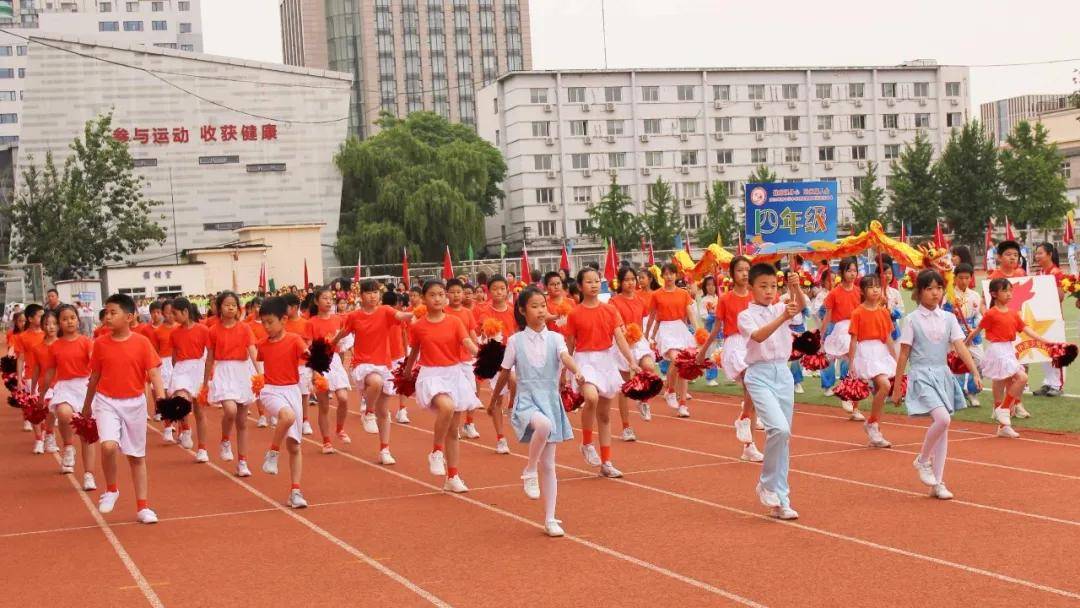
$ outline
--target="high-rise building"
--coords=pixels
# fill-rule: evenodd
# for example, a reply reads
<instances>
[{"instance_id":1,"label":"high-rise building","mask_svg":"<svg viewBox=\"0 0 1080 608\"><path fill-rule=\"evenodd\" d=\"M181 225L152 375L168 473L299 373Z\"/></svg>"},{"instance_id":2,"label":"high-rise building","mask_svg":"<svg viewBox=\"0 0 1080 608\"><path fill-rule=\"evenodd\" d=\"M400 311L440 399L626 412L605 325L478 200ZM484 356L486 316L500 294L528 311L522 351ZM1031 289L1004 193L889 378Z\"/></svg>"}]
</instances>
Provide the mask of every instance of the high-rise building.
<instances>
[{"instance_id":1,"label":"high-rise building","mask_svg":"<svg viewBox=\"0 0 1080 608\"><path fill-rule=\"evenodd\" d=\"M324 68L351 74L354 81L350 112L350 131L362 138L372 133L381 111L400 116L419 110L433 111L452 121L475 125L477 110L475 91L506 72L528 70L532 68L528 0L326 0L325 4L309 0L280 0L285 63ZM313 50L313 38L325 36L326 64L318 65L319 53Z\"/></svg>"},{"instance_id":2,"label":"high-rise building","mask_svg":"<svg viewBox=\"0 0 1080 608\"><path fill-rule=\"evenodd\" d=\"M1069 93L1060 94L1039 94L1025 95L988 102L980 104L980 120L986 133L996 144L1000 145L1004 143L1016 124L1022 121L1031 121L1041 114L1069 108Z\"/></svg>"}]
</instances>

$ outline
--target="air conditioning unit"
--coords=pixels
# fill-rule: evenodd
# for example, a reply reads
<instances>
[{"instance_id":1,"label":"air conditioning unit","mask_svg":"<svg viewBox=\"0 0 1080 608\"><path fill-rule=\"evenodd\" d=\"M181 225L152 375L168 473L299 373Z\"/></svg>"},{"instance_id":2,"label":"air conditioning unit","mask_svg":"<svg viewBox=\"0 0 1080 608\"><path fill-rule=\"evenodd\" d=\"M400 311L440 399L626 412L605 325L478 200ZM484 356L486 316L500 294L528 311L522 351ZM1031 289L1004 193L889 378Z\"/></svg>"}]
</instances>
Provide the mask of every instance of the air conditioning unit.
<instances>
[{"instance_id":1,"label":"air conditioning unit","mask_svg":"<svg viewBox=\"0 0 1080 608\"><path fill-rule=\"evenodd\" d=\"M583 112L589 112L590 110L590 104L586 103L583 103L581 108Z\"/></svg>"},{"instance_id":2,"label":"air conditioning unit","mask_svg":"<svg viewBox=\"0 0 1080 608\"><path fill-rule=\"evenodd\" d=\"M822 138L826 140L831 139L831 131L826 130L826 131L821 132Z\"/></svg>"},{"instance_id":3,"label":"air conditioning unit","mask_svg":"<svg viewBox=\"0 0 1080 608\"><path fill-rule=\"evenodd\" d=\"M545 140L545 144L548 146L553 146L555 142L553 137L546 137Z\"/></svg>"},{"instance_id":4,"label":"air conditioning unit","mask_svg":"<svg viewBox=\"0 0 1080 608\"><path fill-rule=\"evenodd\" d=\"M789 109L793 109L796 108L796 101L794 100L788 100L787 105Z\"/></svg>"},{"instance_id":5,"label":"air conditioning unit","mask_svg":"<svg viewBox=\"0 0 1080 608\"><path fill-rule=\"evenodd\" d=\"M608 112L614 112L615 110L615 104L612 102L609 102L605 103L605 110Z\"/></svg>"},{"instance_id":6,"label":"air conditioning unit","mask_svg":"<svg viewBox=\"0 0 1080 608\"><path fill-rule=\"evenodd\" d=\"M688 141L688 134L686 133L680 133L679 136L680 141L684 142Z\"/></svg>"},{"instance_id":7,"label":"air conditioning unit","mask_svg":"<svg viewBox=\"0 0 1080 608\"><path fill-rule=\"evenodd\" d=\"M792 163L788 166L792 172L797 172L799 169L799 164L797 163Z\"/></svg>"},{"instance_id":8,"label":"air conditioning unit","mask_svg":"<svg viewBox=\"0 0 1080 608\"><path fill-rule=\"evenodd\" d=\"M647 134L641 134L639 137L639 141L643 143L645 143L649 141L649 135Z\"/></svg>"},{"instance_id":9,"label":"air conditioning unit","mask_svg":"<svg viewBox=\"0 0 1080 608\"><path fill-rule=\"evenodd\" d=\"M861 129L858 129L854 130L854 133L857 138L863 138L864 136L864 131Z\"/></svg>"},{"instance_id":10,"label":"air conditioning unit","mask_svg":"<svg viewBox=\"0 0 1080 608\"><path fill-rule=\"evenodd\" d=\"M918 102L920 106L926 106L927 104L927 99L923 98L919 98Z\"/></svg>"},{"instance_id":11,"label":"air conditioning unit","mask_svg":"<svg viewBox=\"0 0 1080 608\"><path fill-rule=\"evenodd\" d=\"M715 99L713 105L714 109L722 109L723 107L723 101L719 99Z\"/></svg>"},{"instance_id":12,"label":"air conditioning unit","mask_svg":"<svg viewBox=\"0 0 1080 608\"><path fill-rule=\"evenodd\" d=\"M896 137L897 135L897 130L895 129L889 129L888 132L889 137Z\"/></svg>"},{"instance_id":13,"label":"air conditioning unit","mask_svg":"<svg viewBox=\"0 0 1080 608\"><path fill-rule=\"evenodd\" d=\"M545 104L543 108L543 111L547 113L551 113L553 110L552 104Z\"/></svg>"},{"instance_id":14,"label":"air conditioning unit","mask_svg":"<svg viewBox=\"0 0 1080 608\"><path fill-rule=\"evenodd\" d=\"M895 106L896 102L894 98L886 98L885 102L887 106L891 107Z\"/></svg>"},{"instance_id":15,"label":"air conditioning unit","mask_svg":"<svg viewBox=\"0 0 1080 608\"><path fill-rule=\"evenodd\" d=\"M788 135L789 139L793 141L797 139L797 133L795 132L789 132Z\"/></svg>"},{"instance_id":16,"label":"air conditioning unit","mask_svg":"<svg viewBox=\"0 0 1080 608\"><path fill-rule=\"evenodd\" d=\"M755 135L755 140L758 141L763 141L764 137L764 133L760 132L756 132Z\"/></svg>"},{"instance_id":17,"label":"air conditioning unit","mask_svg":"<svg viewBox=\"0 0 1080 608\"><path fill-rule=\"evenodd\" d=\"M587 146L592 144L592 136L585 136L584 138L584 142Z\"/></svg>"},{"instance_id":18,"label":"air conditioning unit","mask_svg":"<svg viewBox=\"0 0 1080 608\"><path fill-rule=\"evenodd\" d=\"M690 199L685 199L683 202L685 208L692 208L693 206L693 201Z\"/></svg>"},{"instance_id":19,"label":"air conditioning unit","mask_svg":"<svg viewBox=\"0 0 1080 608\"><path fill-rule=\"evenodd\" d=\"M610 177L617 177L618 175L618 169L612 168L608 170L608 173Z\"/></svg>"},{"instance_id":20,"label":"air conditioning unit","mask_svg":"<svg viewBox=\"0 0 1080 608\"><path fill-rule=\"evenodd\" d=\"M763 108L763 102L761 101L754 101L753 104L754 109L755 109L759 110Z\"/></svg>"},{"instance_id":21,"label":"air conditioning unit","mask_svg":"<svg viewBox=\"0 0 1080 608\"><path fill-rule=\"evenodd\" d=\"M682 174L689 174L690 170L690 166L680 166L678 171Z\"/></svg>"},{"instance_id":22,"label":"air conditioning unit","mask_svg":"<svg viewBox=\"0 0 1080 608\"><path fill-rule=\"evenodd\" d=\"M555 170L547 170L546 175L548 179L554 179L558 176Z\"/></svg>"},{"instance_id":23,"label":"air conditioning unit","mask_svg":"<svg viewBox=\"0 0 1080 608\"><path fill-rule=\"evenodd\" d=\"M950 104L950 105L955 106L959 105L959 100L958 100L954 98L949 100Z\"/></svg>"},{"instance_id":24,"label":"air conditioning unit","mask_svg":"<svg viewBox=\"0 0 1080 608\"><path fill-rule=\"evenodd\" d=\"M856 164L859 169L864 169L865 167L865 161L862 160L858 160Z\"/></svg>"},{"instance_id":25,"label":"air conditioning unit","mask_svg":"<svg viewBox=\"0 0 1080 608\"><path fill-rule=\"evenodd\" d=\"M860 98L855 98L857 99L854 99L853 103L855 107L862 107L864 101Z\"/></svg>"},{"instance_id":26,"label":"air conditioning unit","mask_svg":"<svg viewBox=\"0 0 1080 608\"><path fill-rule=\"evenodd\" d=\"M583 176L586 177L591 177L592 175L592 170L590 169L584 169L583 172Z\"/></svg>"},{"instance_id":27,"label":"air conditioning unit","mask_svg":"<svg viewBox=\"0 0 1080 608\"><path fill-rule=\"evenodd\" d=\"M717 173L725 173L726 169L725 165L720 164L716 168Z\"/></svg>"},{"instance_id":28,"label":"air conditioning unit","mask_svg":"<svg viewBox=\"0 0 1080 608\"><path fill-rule=\"evenodd\" d=\"M714 132L713 134L713 138L718 141L723 141L725 135L721 132Z\"/></svg>"},{"instance_id":29,"label":"air conditioning unit","mask_svg":"<svg viewBox=\"0 0 1080 608\"><path fill-rule=\"evenodd\" d=\"M833 163L828 161L827 160L824 164L824 169L827 170L832 170L833 168Z\"/></svg>"},{"instance_id":30,"label":"air conditioning unit","mask_svg":"<svg viewBox=\"0 0 1080 608\"><path fill-rule=\"evenodd\" d=\"M651 169L648 167L643 167L641 170L641 174L644 176L649 176L651 173Z\"/></svg>"},{"instance_id":31,"label":"air conditioning unit","mask_svg":"<svg viewBox=\"0 0 1080 608\"><path fill-rule=\"evenodd\" d=\"M548 205L548 208L549 212L554 213L558 213L559 211L559 207L557 204L553 203Z\"/></svg>"},{"instance_id":32,"label":"air conditioning unit","mask_svg":"<svg viewBox=\"0 0 1080 608\"><path fill-rule=\"evenodd\" d=\"M616 136L614 135L607 135L606 138L606 142L610 144L614 144L616 141Z\"/></svg>"}]
</instances>

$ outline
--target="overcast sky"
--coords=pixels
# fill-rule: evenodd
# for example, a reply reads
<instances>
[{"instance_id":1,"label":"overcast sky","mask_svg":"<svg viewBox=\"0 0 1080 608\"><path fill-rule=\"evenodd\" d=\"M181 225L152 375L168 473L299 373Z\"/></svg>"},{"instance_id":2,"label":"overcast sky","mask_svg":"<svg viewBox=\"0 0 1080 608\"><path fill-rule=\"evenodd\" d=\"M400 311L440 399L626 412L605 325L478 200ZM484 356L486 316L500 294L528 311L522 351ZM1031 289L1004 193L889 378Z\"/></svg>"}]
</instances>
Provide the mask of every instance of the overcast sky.
<instances>
[{"instance_id":1,"label":"overcast sky","mask_svg":"<svg viewBox=\"0 0 1080 608\"><path fill-rule=\"evenodd\" d=\"M905 0L890 3L862 0L824 0L814 3L790 0L759 2L712 0L606 0L608 67L682 67L832 65L892 65L913 58L932 58L943 64L977 65L1074 59L1065 63L971 69L972 109L982 102L1027 93L1056 93L1076 90L1074 69L1080 68L1080 1L1025 4L1014 0ZM604 66L601 20L601 0L530 0L534 68L599 68ZM256 60L281 62L281 49L278 0L202 0L205 51Z\"/></svg>"}]
</instances>

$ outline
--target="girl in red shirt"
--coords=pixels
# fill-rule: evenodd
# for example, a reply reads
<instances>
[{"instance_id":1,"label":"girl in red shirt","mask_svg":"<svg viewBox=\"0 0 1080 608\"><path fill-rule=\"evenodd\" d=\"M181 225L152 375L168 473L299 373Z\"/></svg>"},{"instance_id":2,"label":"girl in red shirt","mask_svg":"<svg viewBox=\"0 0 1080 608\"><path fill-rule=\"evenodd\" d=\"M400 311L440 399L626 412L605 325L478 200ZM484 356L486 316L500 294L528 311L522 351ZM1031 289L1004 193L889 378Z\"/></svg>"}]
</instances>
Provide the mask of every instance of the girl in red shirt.
<instances>
[{"instance_id":1,"label":"girl in red shirt","mask_svg":"<svg viewBox=\"0 0 1080 608\"><path fill-rule=\"evenodd\" d=\"M547 324L549 330L562 333L567 320L568 313L575 305L574 300L565 293L565 285L561 276L558 272L553 271L546 274L544 278L544 286L546 294L548 311L549 314Z\"/></svg>"},{"instance_id":2,"label":"girl in red shirt","mask_svg":"<svg viewBox=\"0 0 1080 608\"><path fill-rule=\"evenodd\" d=\"M855 283L858 276L858 263L854 256L842 259L838 267L841 277L841 283L830 290L824 301L825 314L821 325L826 329L826 336L822 344L823 349L831 360L840 360L840 378L846 377L848 372L851 335L848 330L851 315L861 302L861 294ZM822 371L822 386L826 391L825 396L832 396L832 387L837 379L834 370L830 367ZM843 401L842 408L850 414L850 420L864 421L865 417L861 413L851 402Z\"/></svg>"},{"instance_id":3,"label":"girl in red shirt","mask_svg":"<svg viewBox=\"0 0 1080 608\"><path fill-rule=\"evenodd\" d=\"M647 304L638 290L637 274L631 267L623 267L618 274L618 293L608 301L619 313L626 332L633 332L640 336L633 344L627 340L631 353L631 360L635 361L641 368L657 373L657 367L652 350L642 328L646 322ZM622 440L627 441L636 441L636 435L630 425L629 406L627 397L620 391L618 395L618 402L622 425ZM617 359L618 368L624 380L628 380L630 376L629 360L619 355ZM651 420L651 413L647 402L641 401L638 405L643 421Z\"/></svg>"},{"instance_id":4,"label":"girl in red shirt","mask_svg":"<svg viewBox=\"0 0 1080 608\"><path fill-rule=\"evenodd\" d=\"M235 427L237 443L237 476L246 477L251 475L246 459L247 447L247 408L255 399L250 380L257 372L257 354L254 336L249 327L240 321L240 307L239 298L234 292L224 291L219 294L215 300L219 321L210 328L206 362L204 369L204 384L209 385L208 402L220 404L222 410L220 456L223 461L233 461L230 433Z\"/></svg>"},{"instance_id":5,"label":"girl in red shirt","mask_svg":"<svg viewBox=\"0 0 1080 608\"><path fill-rule=\"evenodd\" d=\"M48 406L58 419L61 439L63 444L61 452L61 473L74 473L75 453L71 421L77 408L81 408L85 400L90 373L89 365L92 347L90 339L80 334L78 313L73 306L65 304L58 307L58 339L48 346L50 364L45 371L44 384L51 386L51 398ZM93 445L81 440L81 452L83 467L83 490L90 491L96 489L96 483L92 472L95 467L96 451Z\"/></svg>"},{"instance_id":6,"label":"girl in red shirt","mask_svg":"<svg viewBox=\"0 0 1080 608\"><path fill-rule=\"evenodd\" d=\"M198 323L199 315L196 306L184 297L173 299L173 316L176 326L170 335L173 354L173 368L167 391L169 396L181 396L192 402L198 442L196 451L195 462L204 463L209 461L206 446L208 429L204 408L196 405L196 398L200 394L203 383L205 370L205 356L209 339L209 331L204 324ZM190 449L194 446L187 420L180 421L179 444L185 449ZM164 429L164 440L168 443L173 442L174 430L170 425Z\"/></svg>"},{"instance_id":7,"label":"girl in red shirt","mask_svg":"<svg viewBox=\"0 0 1080 608\"><path fill-rule=\"evenodd\" d=\"M335 352L331 360L330 368L325 375L328 387L328 392L315 391L318 405L318 424L323 440L323 453L334 453L330 428L330 397L332 393L336 400L335 435L345 445L351 444L351 439L344 429L348 413L348 401L351 384L339 353ZM314 294L314 303L317 311L307 321L305 338L309 343L319 338L333 341L344 325L342 317L333 313L333 294L329 288L317 288ZM371 417L375 418L372 410Z\"/></svg>"},{"instance_id":8,"label":"girl in red shirt","mask_svg":"<svg viewBox=\"0 0 1080 608\"><path fill-rule=\"evenodd\" d=\"M1050 343L1025 324L1018 313L1008 306L1012 296L1012 285L1008 278L994 278L989 286L992 303L980 321L978 326L964 341L969 345L981 332L985 331L987 345L980 367L983 377L991 379L995 407L992 415L999 424L997 435L1001 437L1015 438L1020 436L1011 426L1011 410L1013 406L1020 404L1028 378L1024 368L1017 360L1015 347L1013 343L1019 332L1045 345Z\"/></svg>"},{"instance_id":9,"label":"girl in red shirt","mask_svg":"<svg viewBox=\"0 0 1080 608\"><path fill-rule=\"evenodd\" d=\"M600 476L618 479L622 474L611 462L609 415L611 401L620 390L621 380L616 359L620 355L628 362L631 373L641 371L625 339L623 322L615 307L599 302L600 276L598 270L587 267L578 272L577 281L582 290L583 301L568 316L565 328L567 346L584 379L584 384L577 386L585 400L581 415L582 433L581 452L589 466L600 466ZM600 450L599 456L592 444L593 426L598 427ZM618 353L613 352L613 346L618 347Z\"/></svg>"},{"instance_id":10,"label":"girl in red shirt","mask_svg":"<svg viewBox=\"0 0 1080 608\"><path fill-rule=\"evenodd\" d=\"M404 366L406 376L412 376L414 364L419 360L420 370L416 379L416 400L422 407L436 411L433 448L428 457L429 469L433 475L446 476L444 490L460 493L469 491L458 472L459 456L458 428L463 413L480 407L481 403L476 394L474 376L461 365L461 353L463 349L474 357L478 349L461 321L445 312L447 304L446 288L441 281L428 280L422 288L423 299L427 312L425 317L416 319L410 328L409 342L411 349Z\"/></svg>"},{"instance_id":11,"label":"girl in red shirt","mask_svg":"<svg viewBox=\"0 0 1080 608\"><path fill-rule=\"evenodd\" d=\"M677 350L694 347L694 339L687 327L694 322L692 308L693 300L687 292L677 287L678 272L674 264L668 263L663 266L663 289L652 292L649 310L650 316L645 334L653 340L660 355L669 361L673 361ZM689 417L689 412L686 406L687 382L678 376L674 364L668 366L665 400L668 406L678 411L679 417Z\"/></svg>"},{"instance_id":12,"label":"girl in red shirt","mask_svg":"<svg viewBox=\"0 0 1080 608\"><path fill-rule=\"evenodd\" d=\"M893 357L892 322L891 314L886 306L880 277L874 273L863 277L859 284L862 302L851 314L848 331L851 337L848 358L851 362L851 369L855 376L870 382L874 392L871 414L863 427L868 436L870 447L888 448L892 446L881 433L878 422L891 386L890 377L895 375L896 363ZM858 411L858 404L854 403L854 411Z\"/></svg>"},{"instance_id":13,"label":"girl in red shirt","mask_svg":"<svg viewBox=\"0 0 1080 608\"><path fill-rule=\"evenodd\" d=\"M1066 295L1061 284L1065 274L1059 267L1060 260L1056 248L1052 243L1044 242L1037 246L1034 253L1035 269L1034 275L1046 275L1054 277L1059 297L1059 303L1064 301ZM1032 393L1038 396L1057 397L1062 395L1063 385L1065 378L1065 368L1055 368L1050 361L1041 363L1043 371L1043 385ZM1014 409L1017 417L1027 418L1031 415L1023 408L1022 404L1017 404Z\"/></svg>"},{"instance_id":14,"label":"girl in red shirt","mask_svg":"<svg viewBox=\"0 0 1080 608\"><path fill-rule=\"evenodd\" d=\"M470 337L474 343L478 342L477 330L478 324L472 310L465 306L465 282L461 279L455 278L447 281L446 288L448 303L445 309L446 314L456 317L463 322ZM470 439L476 439L481 437L474 423L473 411L465 411L464 420L461 431L464 436ZM463 348L461 354L461 364L473 384L473 392L476 393L475 378L472 372L472 356Z\"/></svg>"},{"instance_id":15,"label":"girl in red shirt","mask_svg":"<svg viewBox=\"0 0 1080 608\"><path fill-rule=\"evenodd\" d=\"M492 319L500 324L502 328L498 335L490 338L484 335L482 339L493 339L506 344L509 337L518 331L513 307L508 301L508 285L505 278L495 274L488 282L488 292L491 300L485 305L477 305L474 309L474 314L478 314L477 323L482 327L486 319ZM498 405L487 410L491 416L496 436L495 452L499 454L510 454L508 443L504 435L503 396L509 396L509 403L513 403L514 392L516 388L516 375L510 374L507 386L500 394L493 396L493 401ZM492 377L490 385L494 388L496 379Z\"/></svg>"},{"instance_id":16,"label":"girl in red shirt","mask_svg":"<svg viewBox=\"0 0 1080 608\"><path fill-rule=\"evenodd\" d=\"M45 311L42 316L41 324L44 333L42 341L32 348L34 364L32 380L35 392L38 393L40 402L46 404L48 411L46 418L42 424L41 429L44 441L44 448L46 453L56 453L61 450L57 443L54 431L56 424L55 408L50 407L52 394L52 380L46 377L46 370L54 365L48 347L56 341L59 327L56 313L51 311Z\"/></svg>"},{"instance_id":17,"label":"girl in red shirt","mask_svg":"<svg viewBox=\"0 0 1080 608\"><path fill-rule=\"evenodd\" d=\"M32 391L36 390L34 383L37 368L35 352L44 339L46 333L40 328L44 310L41 305L35 303L27 306L25 313L27 323L25 329L17 336L17 377L20 385ZM45 454L45 438L43 432L43 426L39 424L31 427L34 432L35 439L32 452L36 454Z\"/></svg>"}]
</instances>

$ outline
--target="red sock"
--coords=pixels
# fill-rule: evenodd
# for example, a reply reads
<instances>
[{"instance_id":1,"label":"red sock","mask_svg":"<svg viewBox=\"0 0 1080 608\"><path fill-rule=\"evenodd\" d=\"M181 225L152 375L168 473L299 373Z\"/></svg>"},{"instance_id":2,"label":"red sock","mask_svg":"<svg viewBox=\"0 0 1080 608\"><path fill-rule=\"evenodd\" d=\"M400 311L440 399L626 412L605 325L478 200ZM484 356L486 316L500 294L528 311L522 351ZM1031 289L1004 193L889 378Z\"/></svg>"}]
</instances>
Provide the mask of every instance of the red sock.
<instances>
[{"instance_id":1,"label":"red sock","mask_svg":"<svg viewBox=\"0 0 1080 608\"><path fill-rule=\"evenodd\" d=\"M181 432L182 431L186 431L191 429L190 428L189 424L185 422L181 422L180 427Z\"/></svg>"},{"instance_id":2,"label":"red sock","mask_svg":"<svg viewBox=\"0 0 1080 608\"><path fill-rule=\"evenodd\" d=\"M110 484L108 485L107 486L107 492L117 492L119 487L115 484Z\"/></svg>"},{"instance_id":3,"label":"red sock","mask_svg":"<svg viewBox=\"0 0 1080 608\"><path fill-rule=\"evenodd\" d=\"M601 446L600 448L601 462L609 462L611 458L611 446Z\"/></svg>"},{"instance_id":4,"label":"red sock","mask_svg":"<svg viewBox=\"0 0 1080 608\"><path fill-rule=\"evenodd\" d=\"M434 443L432 452L442 452L443 450L443 446L439 444L435 444Z\"/></svg>"},{"instance_id":5,"label":"red sock","mask_svg":"<svg viewBox=\"0 0 1080 608\"><path fill-rule=\"evenodd\" d=\"M298 483L292 483L291 485L291 489L296 490L300 489L300 484Z\"/></svg>"},{"instance_id":6,"label":"red sock","mask_svg":"<svg viewBox=\"0 0 1080 608\"><path fill-rule=\"evenodd\" d=\"M624 430L630 427L630 424L627 422L623 422L622 425L622 427Z\"/></svg>"},{"instance_id":7,"label":"red sock","mask_svg":"<svg viewBox=\"0 0 1080 608\"><path fill-rule=\"evenodd\" d=\"M465 418L465 423L468 424L472 424L474 421L472 414L467 414Z\"/></svg>"},{"instance_id":8,"label":"red sock","mask_svg":"<svg viewBox=\"0 0 1080 608\"><path fill-rule=\"evenodd\" d=\"M148 500L142 499L138 499L137 502L137 511L148 508Z\"/></svg>"},{"instance_id":9,"label":"red sock","mask_svg":"<svg viewBox=\"0 0 1080 608\"><path fill-rule=\"evenodd\" d=\"M309 420L308 416L305 414L304 413L302 420L302 422L308 422ZM306 400L305 401L306 403Z\"/></svg>"},{"instance_id":10,"label":"red sock","mask_svg":"<svg viewBox=\"0 0 1080 608\"><path fill-rule=\"evenodd\" d=\"M205 444L200 442L197 446L197 450L205 450L206 448Z\"/></svg>"},{"instance_id":11,"label":"red sock","mask_svg":"<svg viewBox=\"0 0 1080 608\"><path fill-rule=\"evenodd\" d=\"M593 431L590 429L582 429L582 445L588 445L592 443Z\"/></svg>"},{"instance_id":12,"label":"red sock","mask_svg":"<svg viewBox=\"0 0 1080 608\"><path fill-rule=\"evenodd\" d=\"M229 437L231 437L227 434L222 434L222 438L221 440L223 443L229 441Z\"/></svg>"},{"instance_id":13,"label":"red sock","mask_svg":"<svg viewBox=\"0 0 1080 608\"><path fill-rule=\"evenodd\" d=\"M388 449L389 445L389 443L380 443L380 450L387 449Z\"/></svg>"},{"instance_id":14,"label":"red sock","mask_svg":"<svg viewBox=\"0 0 1080 608\"><path fill-rule=\"evenodd\" d=\"M55 434L53 433L55 432L51 429L46 429L43 433L47 436Z\"/></svg>"},{"instance_id":15,"label":"red sock","mask_svg":"<svg viewBox=\"0 0 1080 608\"><path fill-rule=\"evenodd\" d=\"M336 426L336 432L340 434L341 433L344 431L344 425L340 424Z\"/></svg>"},{"instance_id":16,"label":"red sock","mask_svg":"<svg viewBox=\"0 0 1080 608\"><path fill-rule=\"evenodd\" d=\"M751 417L749 413L744 413L740 415L740 420L747 419L748 419Z\"/></svg>"},{"instance_id":17,"label":"red sock","mask_svg":"<svg viewBox=\"0 0 1080 608\"><path fill-rule=\"evenodd\" d=\"M238 454L237 457L238 462L241 461L246 461L246 456L243 454Z\"/></svg>"},{"instance_id":18,"label":"red sock","mask_svg":"<svg viewBox=\"0 0 1080 608\"><path fill-rule=\"evenodd\" d=\"M332 443L332 441L330 437L328 436L324 436L324 445L328 445Z\"/></svg>"},{"instance_id":19,"label":"red sock","mask_svg":"<svg viewBox=\"0 0 1080 608\"><path fill-rule=\"evenodd\" d=\"M496 437L497 441L500 441L504 439L504 435L498 433Z\"/></svg>"},{"instance_id":20,"label":"red sock","mask_svg":"<svg viewBox=\"0 0 1080 608\"><path fill-rule=\"evenodd\" d=\"M1010 408L1014 403L1019 402L1013 396L1006 394L1003 401L998 407L1005 409Z\"/></svg>"},{"instance_id":21,"label":"red sock","mask_svg":"<svg viewBox=\"0 0 1080 608\"><path fill-rule=\"evenodd\" d=\"M448 478L452 478L458 475L458 468L456 467L448 467L447 470L447 476Z\"/></svg>"},{"instance_id":22,"label":"red sock","mask_svg":"<svg viewBox=\"0 0 1080 608\"><path fill-rule=\"evenodd\" d=\"M872 414L869 416L867 420L867 424L873 424L878 422L878 417Z\"/></svg>"},{"instance_id":23,"label":"red sock","mask_svg":"<svg viewBox=\"0 0 1080 608\"><path fill-rule=\"evenodd\" d=\"M276 452L280 451L279 445L277 444L272 444L269 446L269 450L272 451Z\"/></svg>"}]
</instances>

